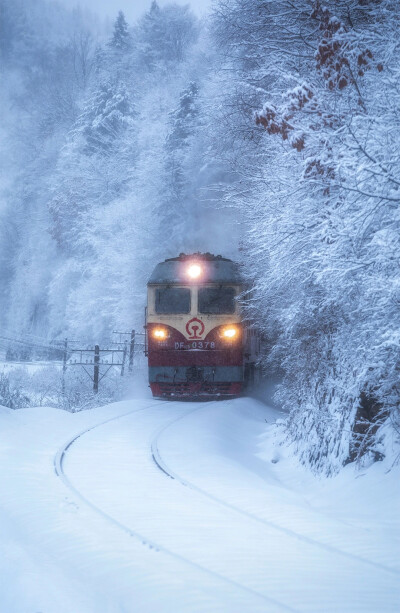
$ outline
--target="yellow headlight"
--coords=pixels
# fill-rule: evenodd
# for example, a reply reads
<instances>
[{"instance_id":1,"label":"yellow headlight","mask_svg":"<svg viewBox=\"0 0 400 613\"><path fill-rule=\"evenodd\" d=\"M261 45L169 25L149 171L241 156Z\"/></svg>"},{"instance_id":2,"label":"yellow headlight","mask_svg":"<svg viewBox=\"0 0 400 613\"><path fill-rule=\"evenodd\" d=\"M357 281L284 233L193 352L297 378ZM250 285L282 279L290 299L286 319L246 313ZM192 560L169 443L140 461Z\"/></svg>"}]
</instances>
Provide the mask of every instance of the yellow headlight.
<instances>
[{"instance_id":1,"label":"yellow headlight","mask_svg":"<svg viewBox=\"0 0 400 613\"><path fill-rule=\"evenodd\" d=\"M165 340L167 337L167 332L165 329L161 328L155 328L152 333L153 337L157 340Z\"/></svg>"},{"instance_id":2,"label":"yellow headlight","mask_svg":"<svg viewBox=\"0 0 400 613\"><path fill-rule=\"evenodd\" d=\"M238 336L238 329L235 327L228 327L223 329L223 337L228 340L231 340Z\"/></svg>"},{"instance_id":3,"label":"yellow headlight","mask_svg":"<svg viewBox=\"0 0 400 613\"><path fill-rule=\"evenodd\" d=\"M191 264L187 270L187 274L188 274L190 278L194 279L198 278L201 274L202 273L202 269L200 265L196 264Z\"/></svg>"}]
</instances>

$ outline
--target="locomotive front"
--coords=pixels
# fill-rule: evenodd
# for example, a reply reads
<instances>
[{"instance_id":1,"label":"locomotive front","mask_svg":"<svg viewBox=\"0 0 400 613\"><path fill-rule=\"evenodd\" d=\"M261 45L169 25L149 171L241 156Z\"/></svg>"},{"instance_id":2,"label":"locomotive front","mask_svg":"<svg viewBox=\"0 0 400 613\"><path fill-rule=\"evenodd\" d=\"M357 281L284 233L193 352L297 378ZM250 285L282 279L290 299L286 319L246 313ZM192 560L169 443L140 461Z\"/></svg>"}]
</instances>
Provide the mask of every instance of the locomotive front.
<instances>
[{"instance_id":1,"label":"locomotive front","mask_svg":"<svg viewBox=\"0 0 400 613\"><path fill-rule=\"evenodd\" d=\"M209 254L182 255L166 260L156 266L149 280L146 322L147 349L150 386L154 397L232 397L241 393L244 379L244 331L237 297L244 289L237 265L232 260Z\"/></svg>"}]
</instances>

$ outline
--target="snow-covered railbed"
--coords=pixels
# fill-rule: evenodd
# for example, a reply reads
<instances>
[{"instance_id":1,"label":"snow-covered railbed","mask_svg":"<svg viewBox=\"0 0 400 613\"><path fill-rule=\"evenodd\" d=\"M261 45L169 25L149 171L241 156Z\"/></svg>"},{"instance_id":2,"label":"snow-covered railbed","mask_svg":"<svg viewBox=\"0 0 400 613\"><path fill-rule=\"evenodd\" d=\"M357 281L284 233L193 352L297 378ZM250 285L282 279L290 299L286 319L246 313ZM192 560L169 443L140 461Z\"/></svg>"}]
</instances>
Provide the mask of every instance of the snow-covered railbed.
<instances>
[{"instance_id":1,"label":"snow-covered railbed","mask_svg":"<svg viewBox=\"0 0 400 613\"><path fill-rule=\"evenodd\" d=\"M311 477L282 452L261 442L267 424L276 419L276 412L250 399L205 404L162 402L141 398L74 415L51 409L1 411L1 530L2 557L0 579L0 610L10 613L72 613L206 612L339 611L398 611L400 603L399 523L390 507L398 505L396 471L384 475L384 466L377 465L357 480L351 466L337 480L319 481Z\"/></svg>"}]
</instances>

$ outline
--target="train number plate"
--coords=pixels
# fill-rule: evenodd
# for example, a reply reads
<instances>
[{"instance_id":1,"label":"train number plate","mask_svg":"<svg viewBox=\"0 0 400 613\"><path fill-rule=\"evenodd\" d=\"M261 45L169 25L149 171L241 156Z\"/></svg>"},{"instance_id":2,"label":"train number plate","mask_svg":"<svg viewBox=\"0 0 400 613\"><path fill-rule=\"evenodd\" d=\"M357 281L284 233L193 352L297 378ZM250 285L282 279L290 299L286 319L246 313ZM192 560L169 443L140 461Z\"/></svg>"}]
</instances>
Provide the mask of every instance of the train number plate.
<instances>
[{"instance_id":1,"label":"train number plate","mask_svg":"<svg viewBox=\"0 0 400 613\"><path fill-rule=\"evenodd\" d=\"M175 350L186 350L190 349L211 350L216 349L216 343L209 341L191 341L187 342L175 342L174 345Z\"/></svg>"}]
</instances>

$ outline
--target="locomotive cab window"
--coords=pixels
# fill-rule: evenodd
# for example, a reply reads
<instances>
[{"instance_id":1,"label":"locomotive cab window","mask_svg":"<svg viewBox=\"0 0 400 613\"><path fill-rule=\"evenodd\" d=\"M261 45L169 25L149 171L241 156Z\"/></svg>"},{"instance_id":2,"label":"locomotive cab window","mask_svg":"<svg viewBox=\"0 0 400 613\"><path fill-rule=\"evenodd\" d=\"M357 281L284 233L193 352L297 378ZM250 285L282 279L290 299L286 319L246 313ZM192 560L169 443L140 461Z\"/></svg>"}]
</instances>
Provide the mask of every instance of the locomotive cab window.
<instances>
[{"instance_id":1,"label":"locomotive cab window","mask_svg":"<svg viewBox=\"0 0 400 613\"><path fill-rule=\"evenodd\" d=\"M158 314L185 314L190 313L191 306L190 293L190 289L186 288L167 287L165 288L157 288L155 291L155 312Z\"/></svg>"},{"instance_id":2,"label":"locomotive cab window","mask_svg":"<svg viewBox=\"0 0 400 613\"><path fill-rule=\"evenodd\" d=\"M200 288L198 292L198 308L200 313L207 314L231 314L235 312L235 288L222 286L218 287L214 287Z\"/></svg>"}]
</instances>

